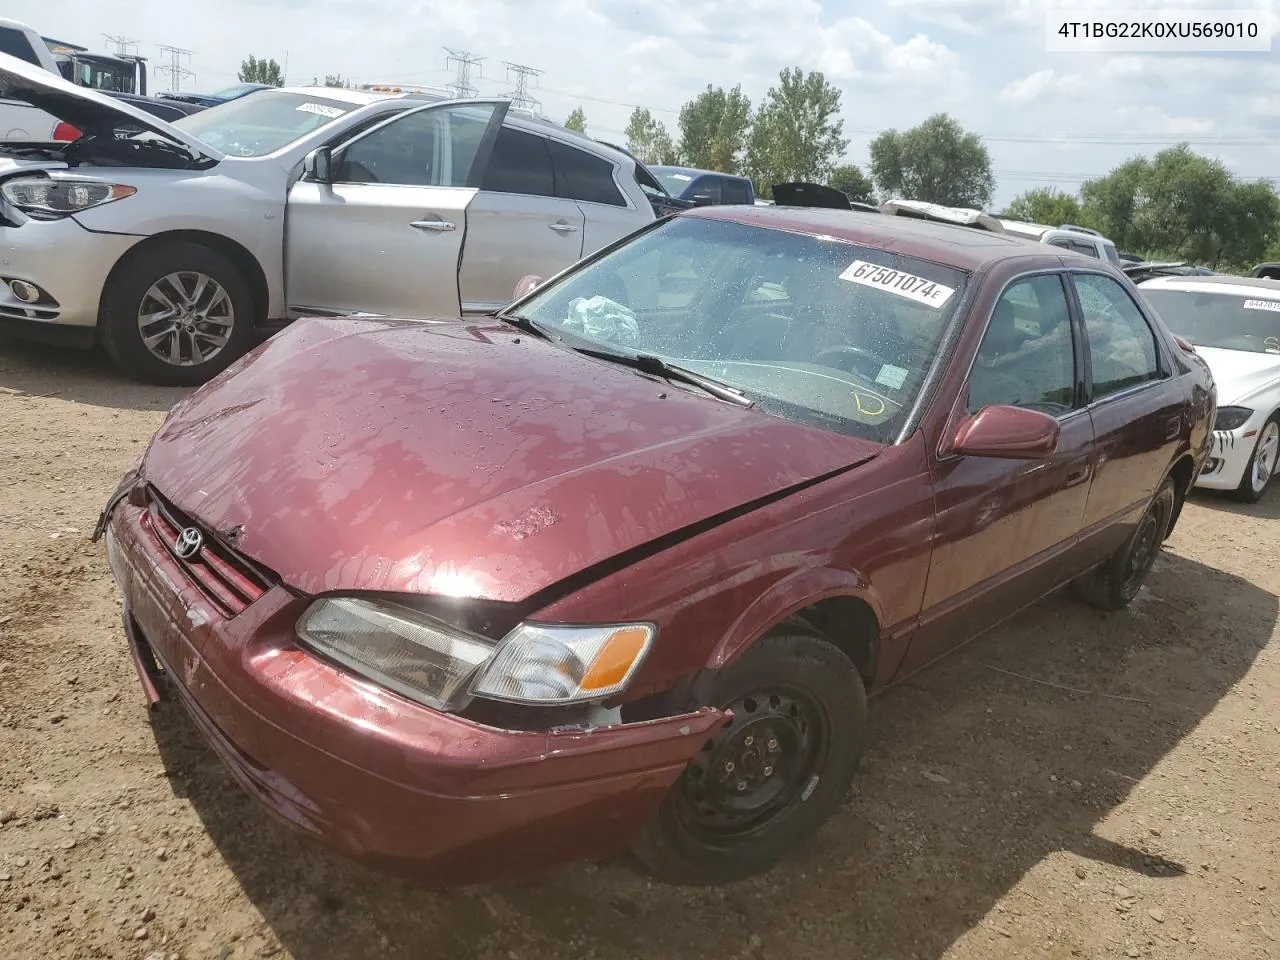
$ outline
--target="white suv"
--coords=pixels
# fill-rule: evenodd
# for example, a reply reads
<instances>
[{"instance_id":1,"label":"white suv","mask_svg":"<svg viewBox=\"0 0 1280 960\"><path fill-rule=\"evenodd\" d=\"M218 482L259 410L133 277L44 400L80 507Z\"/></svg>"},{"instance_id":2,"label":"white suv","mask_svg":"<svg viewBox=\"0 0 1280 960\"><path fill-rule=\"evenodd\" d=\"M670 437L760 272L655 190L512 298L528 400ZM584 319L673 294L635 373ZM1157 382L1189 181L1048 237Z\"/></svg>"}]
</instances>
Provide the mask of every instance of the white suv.
<instances>
[{"instance_id":1,"label":"white suv","mask_svg":"<svg viewBox=\"0 0 1280 960\"><path fill-rule=\"evenodd\" d=\"M1095 230L1067 223L1056 227L1005 219L998 219L1007 234L1066 249L1088 256L1118 264L1121 260L1115 244Z\"/></svg>"}]
</instances>

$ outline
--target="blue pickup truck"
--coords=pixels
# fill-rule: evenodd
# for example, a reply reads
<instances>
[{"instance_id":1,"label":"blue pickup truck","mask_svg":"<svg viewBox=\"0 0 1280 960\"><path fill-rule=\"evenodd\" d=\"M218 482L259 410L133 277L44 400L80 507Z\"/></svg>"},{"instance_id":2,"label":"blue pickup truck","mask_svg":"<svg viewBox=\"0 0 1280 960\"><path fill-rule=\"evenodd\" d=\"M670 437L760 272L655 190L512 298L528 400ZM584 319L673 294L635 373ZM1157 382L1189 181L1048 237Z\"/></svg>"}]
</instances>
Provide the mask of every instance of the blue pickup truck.
<instances>
[{"instance_id":1,"label":"blue pickup truck","mask_svg":"<svg viewBox=\"0 0 1280 960\"><path fill-rule=\"evenodd\" d=\"M663 185L674 198L691 202L694 206L727 204L738 205L753 205L756 199L751 179L719 172L676 166L650 165L648 169Z\"/></svg>"}]
</instances>

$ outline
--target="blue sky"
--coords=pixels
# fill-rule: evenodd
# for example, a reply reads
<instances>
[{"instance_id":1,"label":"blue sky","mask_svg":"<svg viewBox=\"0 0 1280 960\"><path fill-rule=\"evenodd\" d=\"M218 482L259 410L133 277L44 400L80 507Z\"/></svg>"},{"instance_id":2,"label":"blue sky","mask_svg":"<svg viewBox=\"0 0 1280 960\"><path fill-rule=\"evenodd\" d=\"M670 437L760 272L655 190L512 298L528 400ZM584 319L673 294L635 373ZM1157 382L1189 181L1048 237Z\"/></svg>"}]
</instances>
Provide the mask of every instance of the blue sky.
<instances>
[{"instance_id":1,"label":"blue sky","mask_svg":"<svg viewBox=\"0 0 1280 960\"><path fill-rule=\"evenodd\" d=\"M458 47L485 58L476 85L481 94L502 94L512 88L504 60L542 69L534 92L548 115L561 120L576 106L584 107L590 134L618 139L634 104L646 106L675 132L678 107L708 84L741 86L756 102L786 65L822 70L842 91L850 160L865 166L868 142L880 129L910 127L936 111L946 111L987 140L997 178L996 207L1028 188L1049 185L1069 190L1136 154L1149 154L1186 138L1200 152L1221 158L1240 177L1280 177L1280 42L1270 54L1174 54L1047 53L1044 35L1045 0L705 0L10 0L5 15L27 21L44 33L102 50L106 33L138 40L137 52L158 59L160 43L191 49L184 89L213 89L232 82L241 59L250 54L286 60L291 83L336 71L358 81L386 80L440 86L452 79L443 46ZM1055 8L1270 8L1273 34L1280 30L1280 0L1052 0Z\"/></svg>"}]
</instances>

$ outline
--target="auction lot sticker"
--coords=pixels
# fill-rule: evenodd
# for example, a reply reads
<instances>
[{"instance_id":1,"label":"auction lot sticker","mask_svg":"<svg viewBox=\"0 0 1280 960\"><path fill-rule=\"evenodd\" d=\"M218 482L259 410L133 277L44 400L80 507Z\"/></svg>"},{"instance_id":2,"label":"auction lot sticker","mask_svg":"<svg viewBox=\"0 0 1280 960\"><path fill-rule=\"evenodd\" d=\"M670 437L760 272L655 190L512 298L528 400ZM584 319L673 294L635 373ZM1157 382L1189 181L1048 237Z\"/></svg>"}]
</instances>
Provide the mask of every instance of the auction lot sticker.
<instances>
[{"instance_id":1,"label":"auction lot sticker","mask_svg":"<svg viewBox=\"0 0 1280 960\"><path fill-rule=\"evenodd\" d=\"M912 274L855 259L839 276L841 279L886 292L938 309L944 305L954 293L954 289Z\"/></svg>"}]
</instances>

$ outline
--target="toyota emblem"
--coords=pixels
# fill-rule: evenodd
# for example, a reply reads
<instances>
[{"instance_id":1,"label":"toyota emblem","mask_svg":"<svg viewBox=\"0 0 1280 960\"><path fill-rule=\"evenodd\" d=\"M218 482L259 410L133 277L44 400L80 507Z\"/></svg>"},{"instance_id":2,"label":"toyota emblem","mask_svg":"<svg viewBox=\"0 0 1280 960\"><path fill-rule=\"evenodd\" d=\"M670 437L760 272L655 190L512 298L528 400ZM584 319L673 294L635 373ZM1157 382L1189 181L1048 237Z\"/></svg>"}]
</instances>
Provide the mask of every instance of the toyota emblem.
<instances>
[{"instance_id":1,"label":"toyota emblem","mask_svg":"<svg viewBox=\"0 0 1280 960\"><path fill-rule=\"evenodd\" d=\"M203 536L199 529L192 527L187 527L180 532L175 543L175 551L179 558L187 560L195 556L203 545Z\"/></svg>"}]
</instances>

